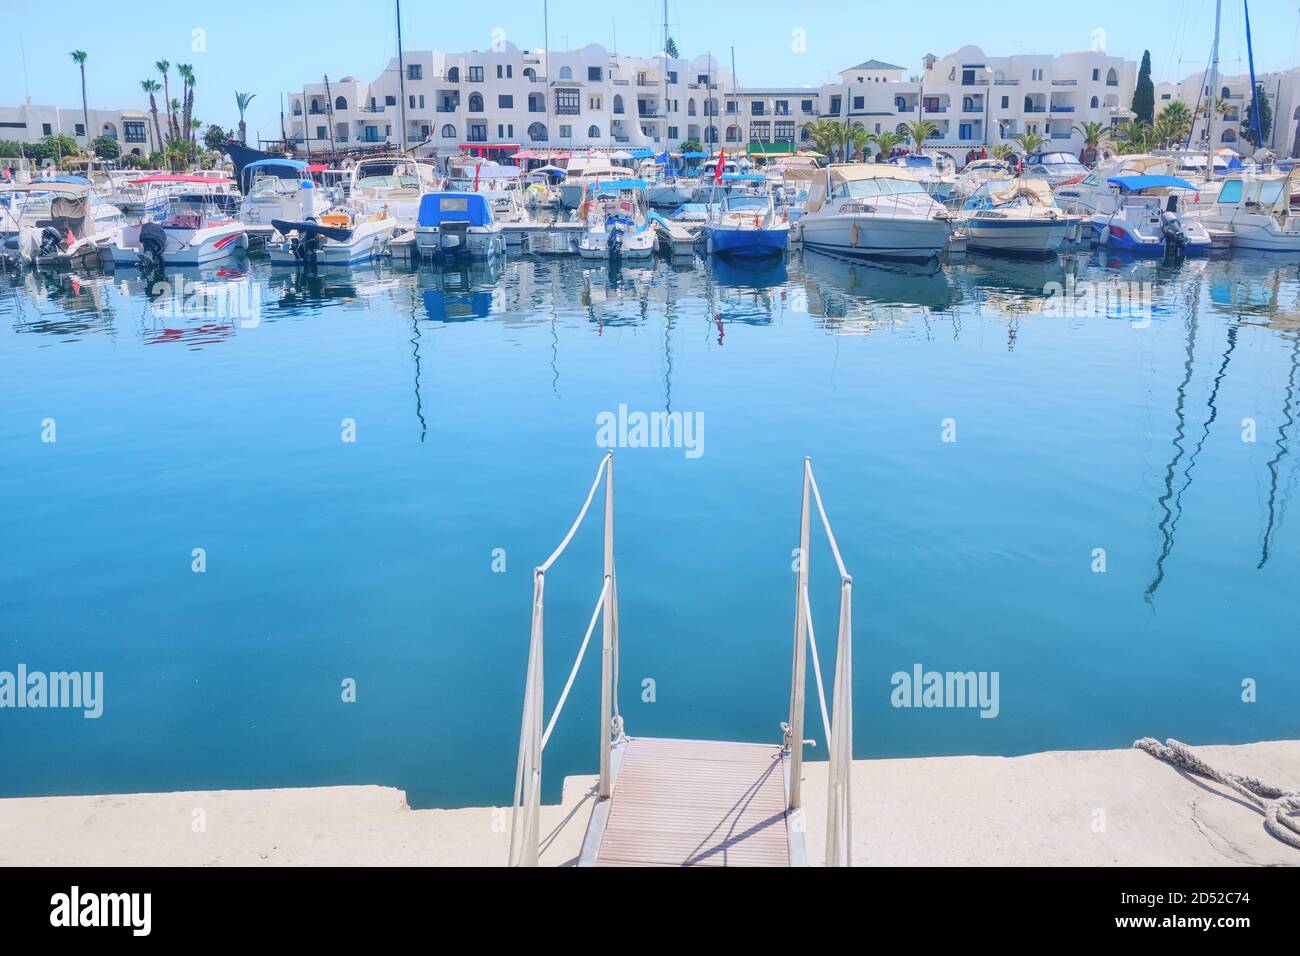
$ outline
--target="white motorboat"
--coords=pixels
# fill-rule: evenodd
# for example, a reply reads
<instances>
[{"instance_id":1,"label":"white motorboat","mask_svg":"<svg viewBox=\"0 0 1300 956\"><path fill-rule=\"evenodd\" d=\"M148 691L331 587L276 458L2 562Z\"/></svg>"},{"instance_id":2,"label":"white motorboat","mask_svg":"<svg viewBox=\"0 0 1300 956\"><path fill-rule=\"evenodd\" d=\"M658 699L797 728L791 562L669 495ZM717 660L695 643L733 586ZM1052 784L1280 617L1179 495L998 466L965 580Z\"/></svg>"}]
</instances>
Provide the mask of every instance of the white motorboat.
<instances>
[{"instance_id":1,"label":"white motorboat","mask_svg":"<svg viewBox=\"0 0 1300 956\"><path fill-rule=\"evenodd\" d=\"M1202 221L1179 208L1179 194L1194 195L1198 190L1194 184L1175 176L1147 174L1110 177L1108 182L1116 193L1116 202L1093 214L1090 221L1097 243L1111 250L1137 254L1162 256L1170 252L1181 255L1204 253L1210 251L1212 240Z\"/></svg>"},{"instance_id":2,"label":"white motorboat","mask_svg":"<svg viewBox=\"0 0 1300 956\"><path fill-rule=\"evenodd\" d=\"M953 189L953 195L963 201L968 200L987 183L994 182L1005 185L1011 181L1013 177L1008 164L1002 160L992 159L977 159L966 165L956 178Z\"/></svg>"},{"instance_id":3,"label":"white motorboat","mask_svg":"<svg viewBox=\"0 0 1300 956\"><path fill-rule=\"evenodd\" d=\"M98 236L110 234L123 222L123 215L119 208L104 200L85 177L70 175L61 175L42 179L36 179L0 187L0 236L6 237L11 248L16 248L16 236L23 227L34 227L50 217L52 201L57 197L85 196L87 200L86 217L86 235Z\"/></svg>"},{"instance_id":4,"label":"white motorboat","mask_svg":"<svg viewBox=\"0 0 1300 956\"><path fill-rule=\"evenodd\" d=\"M243 224L214 208L204 197L178 196L170 198L168 211L160 219L121 227L108 249L115 266L138 266L146 268L162 266L202 266L231 257L248 248L248 238Z\"/></svg>"},{"instance_id":5,"label":"white motorboat","mask_svg":"<svg viewBox=\"0 0 1300 956\"><path fill-rule=\"evenodd\" d=\"M491 208L484 195L470 192L431 192L422 197L415 232L416 244L421 256L463 256L476 259L492 257L504 252L505 242L500 225L494 221Z\"/></svg>"},{"instance_id":6,"label":"white motorboat","mask_svg":"<svg viewBox=\"0 0 1300 956\"><path fill-rule=\"evenodd\" d=\"M20 261L39 266L66 267L98 264L100 246L111 239L112 231L92 232L98 226L90 216L92 197L89 185L46 182L9 187L5 197L13 199L29 195L28 190L39 187L44 193L41 202L24 210L30 217L20 216L17 231L10 243Z\"/></svg>"},{"instance_id":7,"label":"white motorboat","mask_svg":"<svg viewBox=\"0 0 1300 956\"><path fill-rule=\"evenodd\" d=\"M395 219L402 228L415 228L424 196L441 189L442 179L434 165L401 154L361 159L354 167L347 191L349 203L363 215L385 213Z\"/></svg>"},{"instance_id":8,"label":"white motorboat","mask_svg":"<svg viewBox=\"0 0 1300 956\"><path fill-rule=\"evenodd\" d=\"M711 213L706 226L708 251L713 254L741 258L759 258L782 255L788 247L790 224L788 218L777 210L770 192L753 194L737 194L716 197L710 204Z\"/></svg>"},{"instance_id":9,"label":"white motorboat","mask_svg":"<svg viewBox=\"0 0 1300 956\"><path fill-rule=\"evenodd\" d=\"M1052 189L1072 181L1081 180L1088 174L1088 169L1072 153L1060 151L1042 153L1034 153L1024 158L1021 176L1024 178L1045 180Z\"/></svg>"},{"instance_id":10,"label":"white motorboat","mask_svg":"<svg viewBox=\"0 0 1300 956\"><path fill-rule=\"evenodd\" d=\"M251 162L241 172L241 188L244 194L237 215L242 224L257 226L269 225L273 219L300 221L317 217L332 205L332 198L313 181L308 171L308 164L298 160L273 158Z\"/></svg>"},{"instance_id":11,"label":"white motorboat","mask_svg":"<svg viewBox=\"0 0 1300 956\"><path fill-rule=\"evenodd\" d=\"M603 156L591 156L575 155L570 158L565 179L558 184L561 206L566 209L576 209L584 200L587 191L592 185L603 182L638 181L641 185L642 191L646 191L646 183L637 179L633 170L615 164Z\"/></svg>"},{"instance_id":12,"label":"white motorboat","mask_svg":"<svg viewBox=\"0 0 1300 956\"><path fill-rule=\"evenodd\" d=\"M1175 175L1175 160L1168 155L1148 154L1130 154L1113 156L1100 162L1080 181L1058 186L1052 190L1054 202L1068 213L1090 218L1093 214L1114 212L1118 207L1119 193L1109 181L1116 177L1151 175Z\"/></svg>"},{"instance_id":13,"label":"white motorboat","mask_svg":"<svg viewBox=\"0 0 1300 956\"><path fill-rule=\"evenodd\" d=\"M893 165L909 170L931 196L940 202L945 202L952 193L956 182L956 173L951 161L946 155L933 156L928 154L910 154L897 157L891 161Z\"/></svg>"},{"instance_id":14,"label":"white motorboat","mask_svg":"<svg viewBox=\"0 0 1300 956\"><path fill-rule=\"evenodd\" d=\"M827 166L812 184L806 210L796 225L798 236L805 247L855 257L921 260L937 257L947 245L953 222L947 210L928 193L910 170L887 164L850 163Z\"/></svg>"},{"instance_id":15,"label":"white motorboat","mask_svg":"<svg viewBox=\"0 0 1300 956\"><path fill-rule=\"evenodd\" d=\"M397 231L397 221L381 213L366 216L337 206L314 221L290 222L275 219L272 224L275 232L267 247L272 265L316 267L323 266L349 266L368 261L383 254L388 243Z\"/></svg>"},{"instance_id":16,"label":"white motorboat","mask_svg":"<svg viewBox=\"0 0 1300 956\"><path fill-rule=\"evenodd\" d=\"M1052 204L1052 195L1045 182L1038 180L988 180L964 205L961 217L961 229L966 235L968 249L1028 256L1053 256L1063 245L1072 226L1079 222Z\"/></svg>"},{"instance_id":17,"label":"white motorboat","mask_svg":"<svg viewBox=\"0 0 1300 956\"><path fill-rule=\"evenodd\" d=\"M620 180L612 182L588 184L586 197L578 208L577 218L585 225L578 239L579 254L585 259L617 259L623 261L651 258L658 248L657 233L650 227L645 202L645 182L640 180Z\"/></svg>"},{"instance_id":18,"label":"white motorboat","mask_svg":"<svg viewBox=\"0 0 1300 956\"><path fill-rule=\"evenodd\" d=\"M1212 207L1195 209L1188 215L1201 223L1215 239L1221 238L1235 248L1290 252L1300 251L1300 168L1288 172L1257 174L1246 172L1231 175L1223 182Z\"/></svg>"}]
</instances>

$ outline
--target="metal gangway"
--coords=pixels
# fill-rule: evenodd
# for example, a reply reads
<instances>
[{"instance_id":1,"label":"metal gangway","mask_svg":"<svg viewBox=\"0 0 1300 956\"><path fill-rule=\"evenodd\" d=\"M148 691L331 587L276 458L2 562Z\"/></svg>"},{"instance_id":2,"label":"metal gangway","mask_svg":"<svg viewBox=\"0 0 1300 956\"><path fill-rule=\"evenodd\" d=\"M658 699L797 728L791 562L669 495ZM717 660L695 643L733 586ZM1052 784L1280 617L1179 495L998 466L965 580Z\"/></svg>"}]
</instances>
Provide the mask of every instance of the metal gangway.
<instances>
[{"instance_id":1,"label":"metal gangway","mask_svg":"<svg viewBox=\"0 0 1300 956\"><path fill-rule=\"evenodd\" d=\"M511 866L537 866L541 844L540 821L543 754L576 679L598 622L602 624L599 765L596 799L578 860L579 865L806 865L802 772L804 735L808 651L811 656L823 731L829 744L825 866L849 866L851 861L852 666L852 584L825 511L810 459L804 460L790 696L780 744L628 737L618 703L619 615L614 549L614 460L612 451L603 458L578 516L554 552L534 572L529 652L512 811L509 857ZM571 542L590 510L603 478L605 485L603 567L600 590L583 640L549 719L544 720L544 607L546 575ZM809 591L809 553L812 509L814 505L830 546L841 581L834 683L829 708L815 639Z\"/></svg>"}]
</instances>

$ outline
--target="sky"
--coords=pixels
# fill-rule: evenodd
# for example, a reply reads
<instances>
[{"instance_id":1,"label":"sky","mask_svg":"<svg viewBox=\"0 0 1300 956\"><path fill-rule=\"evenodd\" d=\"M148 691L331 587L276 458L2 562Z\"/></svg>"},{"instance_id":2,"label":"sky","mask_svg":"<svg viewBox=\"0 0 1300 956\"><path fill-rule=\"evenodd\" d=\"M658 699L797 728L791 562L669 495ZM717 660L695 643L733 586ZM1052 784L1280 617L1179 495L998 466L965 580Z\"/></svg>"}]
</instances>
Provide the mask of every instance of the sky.
<instances>
[{"instance_id":1,"label":"sky","mask_svg":"<svg viewBox=\"0 0 1300 956\"><path fill-rule=\"evenodd\" d=\"M80 106L79 76L68 52L86 50L88 97L91 108L145 107L140 80L158 77L152 64L159 59L193 64L196 76L196 117L229 128L236 125L235 90L257 94L248 115L249 139L278 136L281 91L349 74L372 81L396 49L394 5L386 0L352 0L177 2L149 6L106 3L101 0L0 0L0 105L18 105L29 95L36 105ZM1135 60L1150 48L1155 81L1178 80L1206 69L1213 34L1214 0L1096 0L1083 4L988 3L983 0L923 0L915 4L869 0L688 0L669 0L670 31L684 57L710 52L726 65L733 45L740 85L819 85L844 68L874 57L918 73L925 53L942 55L970 42L989 54L1058 53L1091 47L1097 30L1103 31L1107 52ZM543 0L495 0L480 11L463 0L406 0L401 14L405 48L462 51L487 49L498 35L525 49L543 46ZM662 2L596 4L586 0L549 0L550 44L553 50L596 42L629 55L652 55L662 46ZM1300 0L1254 0L1250 5L1257 73L1299 66ZM1224 0L1220 66L1225 73L1245 72L1247 58L1242 2Z\"/></svg>"}]
</instances>

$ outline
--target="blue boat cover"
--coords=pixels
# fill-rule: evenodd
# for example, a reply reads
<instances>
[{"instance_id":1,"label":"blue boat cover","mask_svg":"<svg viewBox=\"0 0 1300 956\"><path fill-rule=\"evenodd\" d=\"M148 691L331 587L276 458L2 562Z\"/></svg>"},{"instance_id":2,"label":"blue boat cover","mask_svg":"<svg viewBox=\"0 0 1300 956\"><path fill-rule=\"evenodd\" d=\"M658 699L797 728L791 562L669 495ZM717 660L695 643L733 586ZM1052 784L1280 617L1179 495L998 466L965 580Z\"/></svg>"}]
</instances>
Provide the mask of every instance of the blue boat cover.
<instances>
[{"instance_id":1,"label":"blue boat cover","mask_svg":"<svg viewBox=\"0 0 1300 956\"><path fill-rule=\"evenodd\" d=\"M440 192L427 194L421 198L417 224L422 227L437 227L446 222L464 222L471 226L482 226L491 225L493 221L490 209L483 194L461 192Z\"/></svg>"},{"instance_id":2,"label":"blue boat cover","mask_svg":"<svg viewBox=\"0 0 1300 956\"><path fill-rule=\"evenodd\" d=\"M1159 187L1184 189L1196 191L1197 187L1182 178L1162 175L1141 175L1137 176L1113 177L1107 181L1118 186L1126 192L1136 192Z\"/></svg>"},{"instance_id":3,"label":"blue boat cover","mask_svg":"<svg viewBox=\"0 0 1300 956\"><path fill-rule=\"evenodd\" d=\"M314 221L290 221L273 219L270 224L282 235L286 235L291 231L296 230L300 236L317 235L340 242L346 242L351 238L352 230L345 228L324 226Z\"/></svg>"},{"instance_id":4,"label":"blue boat cover","mask_svg":"<svg viewBox=\"0 0 1300 956\"><path fill-rule=\"evenodd\" d=\"M724 182L746 181L753 182L766 182L766 177L761 174L753 173L724 173L722 178Z\"/></svg>"},{"instance_id":5,"label":"blue boat cover","mask_svg":"<svg viewBox=\"0 0 1300 956\"><path fill-rule=\"evenodd\" d=\"M706 153L695 151L690 151L682 154L683 158L688 159L703 159L708 158Z\"/></svg>"},{"instance_id":6,"label":"blue boat cover","mask_svg":"<svg viewBox=\"0 0 1300 956\"><path fill-rule=\"evenodd\" d=\"M648 158L654 155L653 150L646 147L639 147L631 151L631 158L636 159L643 159Z\"/></svg>"}]
</instances>

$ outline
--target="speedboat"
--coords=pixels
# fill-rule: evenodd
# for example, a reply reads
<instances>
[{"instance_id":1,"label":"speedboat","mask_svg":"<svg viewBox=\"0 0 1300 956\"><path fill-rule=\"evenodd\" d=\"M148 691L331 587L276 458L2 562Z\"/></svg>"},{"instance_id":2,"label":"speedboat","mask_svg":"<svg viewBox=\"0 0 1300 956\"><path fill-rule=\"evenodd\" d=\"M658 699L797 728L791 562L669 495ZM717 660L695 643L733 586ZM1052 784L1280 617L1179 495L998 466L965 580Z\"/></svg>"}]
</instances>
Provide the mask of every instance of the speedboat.
<instances>
[{"instance_id":1,"label":"speedboat","mask_svg":"<svg viewBox=\"0 0 1300 956\"><path fill-rule=\"evenodd\" d=\"M404 155L365 158L358 161L352 172L347 191L348 200L357 211L364 215L385 213L398 221L403 228L415 228L425 195L438 191L442 180L433 164L416 160Z\"/></svg>"},{"instance_id":2,"label":"speedboat","mask_svg":"<svg viewBox=\"0 0 1300 956\"><path fill-rule=\"evenodd\" d=\"M1224 180L1213 205L1192 211L1190 217L1201 224L1216 238L1221 237L1234 248L1291 252L1300 251L1300 217L1296 193L1300 188L1300 168L1288 172L1263 174L1237 173Z\"/></svg>"},{"instance_id":3,"label":"speedboat","mask_svg":"<svg viewBox=\"0 0 1300 956\"><path fill-rule=\"evenodd\" d=\"M585 259L616 259L624 261L650 258L658 248L657 234L650 226L646 211L644 182L636 179L589 184L586 197L578 208L577 219L585 225L578 237L579 254Z\"/></svg>"},{"instance_id":4,"label":"speedboat","mask_svg":"<svg viewBox=\"0 0 1300 956\"><path fill-rule=\"evenodd\" d=\"M484 195L470 192L431 192L421 198L415 237L416 245L422 256L466 256L472 258L485 258L495 256L504 251L505 242L500 225L494 221L490 207Z\"/></svg>"},{"instance_id":5,"label":"speedboat","mask_svg":"<svg viewBox=\"0 0 1300 956\"><path fill-rule=\"evenodd\" d=\"M125 214L152 217L165 210L169 198L177 193L206 194L213 205L231 214L237 214L241 203L239 194L230 178L205 175L159 173L122 180L115 178L111 195Z\"/></svg>"},{"instance_id":6,"label":"speedboat","mask_svg":"<svg viewBox=\"0 0 1300 956\"><path fill-rule=\"evenodd\" d=\"M1070 152L1055 151L1044 153L1035 153L1025 157L1021 174L1025 178L1046 180L1050 187L1055 188L1072 181L1081 180L1087 175L1088 169Z\"/></svg>"},{"instance_id":7,"label":"speedboat","mask_svg":"<svg viewBox=\"0 0 1300 956\"><path fill-rule=\"evenodd\" d=\"M967 164L955 180L953 194L964 201L969 199L987 183L991 181L1006 185L1013 178L1007 163L996 159L979 159Z\"/></svg>"},{"instance_id":8,"label":"speedboat","mask_svg":"<svg viewBox=\"0 0 1300 956\"><path fill-rule=\"evenodd\" d=\"M371 260L381 254L397 229L396 220L380 213L365 216L345 209L335 208L313 221L295 221L273 220L272 225L276 232L267 247L272 265L309 266L348 266Z\"/></svg>"},{"instance_id":9,"label":"speedboat","mask_svg":"<svg viewBox=\"0 0 1300 956\"><path fill-rule=\"evenodd\" d=\"M269 225L273 219L294 220L305 220L319 216L331 205L331 198L312 180L306 162L284 158L269 158L250 163L241 170L240 187L244 194L237 215L242 224L258 226Z\"/></svg>"},{"instance_id":10,"label":"speedboat","mask_svg":"<svg viewBox=\"0 0 1300 956\"><path fill-rule=\"evenodd\" d=\"M1175 175L1174 160L1171 156L1152 154L1129 154L1110 157L1097 164L1082 180L1055 187L1052 191L1056 205L1072 215L1088 217L1100 212L1112 212L1117 208L1119 194L1108 181L1113 177L1144 175Z\"/></svg>"},{"instance_id":11,"label":"speedboat","mask_svg":"<svg viewBox=\"0 0 1300 956\"><path fill-rule=\"evenodd\" d=\"M592 185L603 182L635 181L640 183L642 192L648 191L644 181L637 180L633 171L625 167L616 165L604 156L585 156L575 155L570 159L565 178L558 187L562 207L566 209L576 209L584 200L587 191Z\"/></svg>"},{"instance_id":12,"label":"speedboat","mask_svg":"<svg viewBox=\"0 0 1300 956\"><path fill-rule=\"evenodd\" d=\"M964 204L961 222L970 249L1030 256L1046 256L1055 254L1065 242L1071 227L1078 222L1053 205L1051 192L1042 180L1012 180L1008 182L989 180Z\"/></svg>"},{"instance_id":13,"label":"speedboat","mask_svg":"<svg viewBox=\"0 0 1300 956\"><path fill-rule=\"evenodd\" d=\"M739 257L764 257L782 254L787 249L790 229L789 219L777 213L770 191L756 194L746 193L723 196L710 203L711 214L706 227L708 248L711 253Z\"/></svg>"},{"instance_id":14,"label":"speedboat","mask_svg":"<svg viewBox=\"0 0 1300 956\"><path fill-rule=\"evenodd\" d=\"M927 192L910 170L886 164L834 164L823 169L811 187L806 210L797 223L798 236L804 247L856 257L914 260L925 260L938 256L947 246L953 222L947 210Z\"/></svg>"},{"instance_id":15,"label":"speedboat","mask_svg":"<svg viewBox=\"0 0 1300 956\"><path fill-rule=\"evenodd\" d=\"M44 215L30 219L19 226L12 244L20 261L39 266L68 267L98 264L100 245L112 238L109 232L93 233L88 230L96 225L89 218L91 200L90 187L68 183L46 183L10 187L7 194L11 199L38 185L48 194L40 207Z\"/></svg>"},{"instance_id":16,"label":"speedboat","mask_svg":"<svg viewBox=\"0 0 1300 956\"><path fill-rule=\"evenodd\" d=\"M907 169L913 173L929 194L939 202L945 202L953 191L956 181L955 171L933 156L926 154L909 154L897 157L890 162L894 165ZM949 159L945 155L941 159Z\"/></svg>"},{"instance_id":17,"label":"speedboat","mask_svg":"<svg viewBox=\"0 0 1300 956\"><path fill-rule=\"evenodd\" d=\"M1117 201L1113 210L1094 214L1090 221L1098 244L1117 251L1162 256L1168 252L1182 255L1208 252L1212 244L1210 235L1201 221L1194 216L1179 214L1179 192L1196 193L1197 187L1182 178L1164 175L1112 176L1108 181L1116 191Z\"/></svg>"},{"instance_id":18,"label":"speedboat","mask_svg":"<svg viewBox=\"0 0 1300 956\"><path fill-rule=\"evenodd\" d=\"M74 175L59 175L0 187L0 236L6 237L11 248L16 248L16 236L23 227L34 227L50 217L52 203L55 198L85 196L87 203L85 214L87 235L102 236L111 234L123 221L122 210L105 200L92 186L89 179Z\"/></svg>"},{"instance_id":19,"label":"speedboat","mask_svg":"<svg viewBox=\"0 0 1300 956\"><path fill-rule=\"evenodd\" d=\"M154 267L165 265L195 266L206 265L232 256L248 247L248 238L243 224L216 209L205 196L176 195L170 198L168 211L158 220L122 226L108 248L114 265Z\"/></svg>"}]
</instances>

